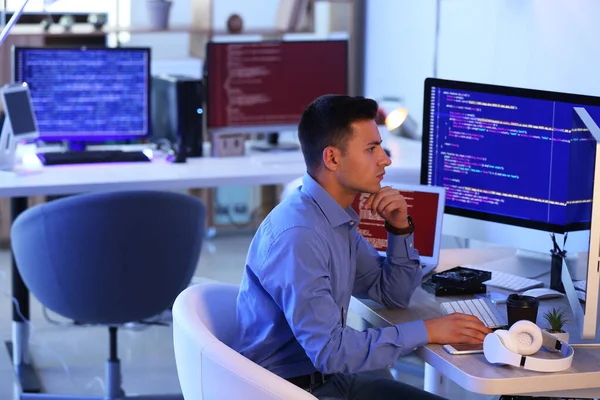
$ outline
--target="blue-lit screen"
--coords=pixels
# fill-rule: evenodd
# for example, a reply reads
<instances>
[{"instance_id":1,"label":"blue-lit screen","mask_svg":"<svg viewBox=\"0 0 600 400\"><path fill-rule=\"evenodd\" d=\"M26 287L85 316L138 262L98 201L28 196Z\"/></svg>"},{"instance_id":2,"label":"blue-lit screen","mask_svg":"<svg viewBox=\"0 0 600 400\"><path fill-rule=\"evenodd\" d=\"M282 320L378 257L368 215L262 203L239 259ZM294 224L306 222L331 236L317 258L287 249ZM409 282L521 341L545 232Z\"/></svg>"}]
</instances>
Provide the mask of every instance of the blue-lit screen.
<instances>
[{"instance_id":1,"label":"blue-lit screen","mask_svg":"<svg viewBox=\"0 0 600 400\"><path fill-rule=\"evenodd\" d=\"M573 106L582 106L592 114L600 114L600 99L586 96L579 96L485 85L452 83L445 88L443 80L427 80L426 87L422 183L445 187L447 191L446 211L455 214L558 232L584 228L589 221L591 170L587 167L594 156L590 151L590 146L581 143L578 136L572 134Z\"/></svg>"},{"instance_id":2,"label":"blue-lit screen","mask_svg":"<svg viewBox=\"0 0 600 400\"><path fill-rule=\"evenodd\" d=\"M37 117L41 140L84 140L101 141L111 139L139 138L148 135L150 130L149 121L150 50L146 48L31 48L17 47L14 51L14 82L27 82L30 89L33 107Z\"/></svg>"}]
</instances>

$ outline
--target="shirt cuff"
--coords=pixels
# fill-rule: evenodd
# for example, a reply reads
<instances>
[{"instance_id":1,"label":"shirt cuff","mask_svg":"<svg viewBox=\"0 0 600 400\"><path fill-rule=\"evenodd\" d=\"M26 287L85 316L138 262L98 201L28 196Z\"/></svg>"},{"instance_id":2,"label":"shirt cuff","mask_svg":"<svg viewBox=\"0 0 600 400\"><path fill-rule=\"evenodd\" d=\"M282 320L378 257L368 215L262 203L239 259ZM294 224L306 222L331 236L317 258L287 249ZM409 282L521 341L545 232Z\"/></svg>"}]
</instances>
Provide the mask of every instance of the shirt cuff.
<instances>
[{"instance_id":1,"label":"shirt cuff","mask_svg":"<svg viewBox=\"0 0 600 400\"><path fill-rule=\"evenodd\" d=\"M420 347L427 345L429 341L428 333L423 320L417 320L419 321L414 321L397 325L396 326L400 336L400 342L404 345L403 354L407 354L418 349Z\"/></svg>"},{"instance_id":2,"label":"shirt cuff","mask_svg":"<svg viewBox=\"0 0 600 400\"><path fill-rule=\"evenodd\" d=\"M419 261L419 255L417 250L414 246L414 233L409 234L405 235L395 235L391 233L387 233L388 241L387 254L388 258L395 259L409 259L415 261Z\"/></svg>"}]
</instances>

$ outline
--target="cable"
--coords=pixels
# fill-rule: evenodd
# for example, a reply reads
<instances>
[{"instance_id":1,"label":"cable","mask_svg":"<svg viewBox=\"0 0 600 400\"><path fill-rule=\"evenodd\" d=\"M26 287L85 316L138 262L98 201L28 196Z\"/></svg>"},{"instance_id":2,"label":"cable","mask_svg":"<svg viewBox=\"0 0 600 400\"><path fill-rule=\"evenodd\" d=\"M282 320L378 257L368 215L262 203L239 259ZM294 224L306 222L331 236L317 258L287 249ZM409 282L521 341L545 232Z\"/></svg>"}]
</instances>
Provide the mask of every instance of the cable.
<instances>
[{"instance_id":1,"label":"cable","mask_svg":"<svg viewBox=\"0 0 600 400\"><path fill-rule=\"evenodd\" d=\"M46 350L52 354L58 359L62 366L65 372L67 377L74 387L77 387L73 379L68 366L62 357L50 348L47 346L42 345L33 343L33 337L36 330L32 322L23 316L18 301L15 297L8 293L6 287L7 277L7 273L4 271L0 271L0 275L3 279L2 280L1 291L7 298L11 299L14 305L18 315L29 328L29 346L36 347Z\"/></svg>"},{"instance_id":2,"label":"cable","mask_svg":"<svg viewBox=\"0 0 600 400\"><path fill-rule=\"evenodd\" d=\"M0 277L3 279L0 285L0 289L5 296L11 300L15 307L17 313L23 321L29 328L29 346L40 348L47 351L58 359L64 371L67 378L74 388L78 389L79 387L73 378L69 367L63 357L49 347L39 344L33 343L33 337L36 330L32 322L23 316L18 301L15 297L8 293L6 286L8 280L6 271L0 270ZM164 312L153 319L130 323L132 326L128 327L127 324L117 327L121 329L133 331L142 331L154 326L169 326L171 325L161 320L163 316ZM48 314L47 308L42 305L42 311L45 318L49 323L59 326L76 327L91 327L91 324L81 324L73 322L65 322L53 320ZM95 376L85 387L86 390L90 390L96 381L100 386L103 394L106 394L106 385L101 377Z\"/></svg>"},{"instance_id":3,"label":"cable","mask_svg":"<svg viewBox=\"0 0 600 400\"><path fill-rule=\"evenodd\" d=\"M95 382L97 381L100 386L102 391L102 393L106 394L107 393L106 388L106 386L102 378L98 376L96 376L86 385L86 389L90 390Z\"/></svg>"},{"instance_id":4,"label":"cable","mask_svg":"<svg viewBox=\"0 0 600 400\"><path fill-rule=\"evenodd\" d=\"M46 321L53 325L60 326L85 326L74 322L69 322L53 320L48 314L47 309L48 308L43 305L42 306L42 312L44 317Z\"/></svg>"}]
</instances>

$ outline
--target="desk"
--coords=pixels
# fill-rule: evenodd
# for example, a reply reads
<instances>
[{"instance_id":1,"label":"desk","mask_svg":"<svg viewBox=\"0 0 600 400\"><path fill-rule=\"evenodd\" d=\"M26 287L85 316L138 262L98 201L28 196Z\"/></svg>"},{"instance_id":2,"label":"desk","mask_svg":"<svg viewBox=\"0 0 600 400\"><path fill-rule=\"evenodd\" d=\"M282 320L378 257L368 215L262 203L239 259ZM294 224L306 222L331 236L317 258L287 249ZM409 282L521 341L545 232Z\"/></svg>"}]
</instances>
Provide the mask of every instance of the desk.
<instances>
[{"instance_id":1,"label":"desk","mask_svg":"<svg viewBox=\"0 0 600 400\"><path fill-rule=\"evenodd\" d=\"M428 345L417 350L416 354L426 362L425 389L442 395L439 384L444 376L449 378L465 389L473 392L492 395L509 394L595 398L600 397L600 348L592 348L576 347L572 366L565 371L553 373L541 373L505 366L494 366L486 361L483 354L454 356L445 352L440 345ZM412 299L410 306L405 310L398 309L388 310L374 302L352 299L350 309L375 326L383 327L419 319L427 319L443 315L439 305L439 301L448 301L450 298L437 298L418 287ZM477 264L509 257L515 254L515 249L499 248L488 249L446 249L441 251L439 270L449 269L457 265ZM538 321L545 309L564 303L568 309L566 300L559 300L542 301L538 314ZM505 313L505 306L501 305L499 309Z\"/></svg>"},{"instance_id":2,"label":"desk","mask_svg":"<svg viewBox=\"0 0 600 400\"><path fill-rule=\"evenodd\" d=\"M126 190L170 190L200 188L208 188L230 185L262 185L285 184L303 175L306 169L300 152L252 153L243 157L211 158L189 158L186 163L172 164L162 161L146 163L92 164L67 165L46 167L41 171L27 174L17 174L10 172L0 172L0 197L12 198L11 205L12 220L27 208L27 196L42 195L64 195L91 192ZM418 183L420 167L420 142L394 137L390 142L393 164L386 170L388 179L409 183ZM9 345L21 384L23 391L40 391L40 386L29 359L27 327L13 304L13 341ZM12 273L12 294L17 300L24 318L29 319L29 292L24 284L13 260Z\"/></svg>"}]
</instances>

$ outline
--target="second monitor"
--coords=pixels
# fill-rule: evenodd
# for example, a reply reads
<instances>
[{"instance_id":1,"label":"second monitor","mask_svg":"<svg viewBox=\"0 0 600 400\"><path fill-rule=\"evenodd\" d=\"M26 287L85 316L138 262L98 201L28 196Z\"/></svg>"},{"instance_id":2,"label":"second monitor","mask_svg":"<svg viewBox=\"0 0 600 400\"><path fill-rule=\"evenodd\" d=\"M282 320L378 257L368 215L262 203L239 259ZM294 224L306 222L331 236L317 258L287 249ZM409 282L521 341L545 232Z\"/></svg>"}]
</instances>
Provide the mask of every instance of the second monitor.
<instances>
[{"instance_id":1,"label":"second monitor","mask_svg":"<svg viewBox=\"0 0 600 400\"><path fill-rule=\"evenodd\" d=\"M246 133L265 133L296 129L302 112L317 97L327 94L348 94L348 42L344 40L320 40L318 41L275 41L236 43L222 43L212 42L207 45L207 60L205 64L205 79L207 90L207 123L209 132Z\"/></svg>"}]
</instances>

